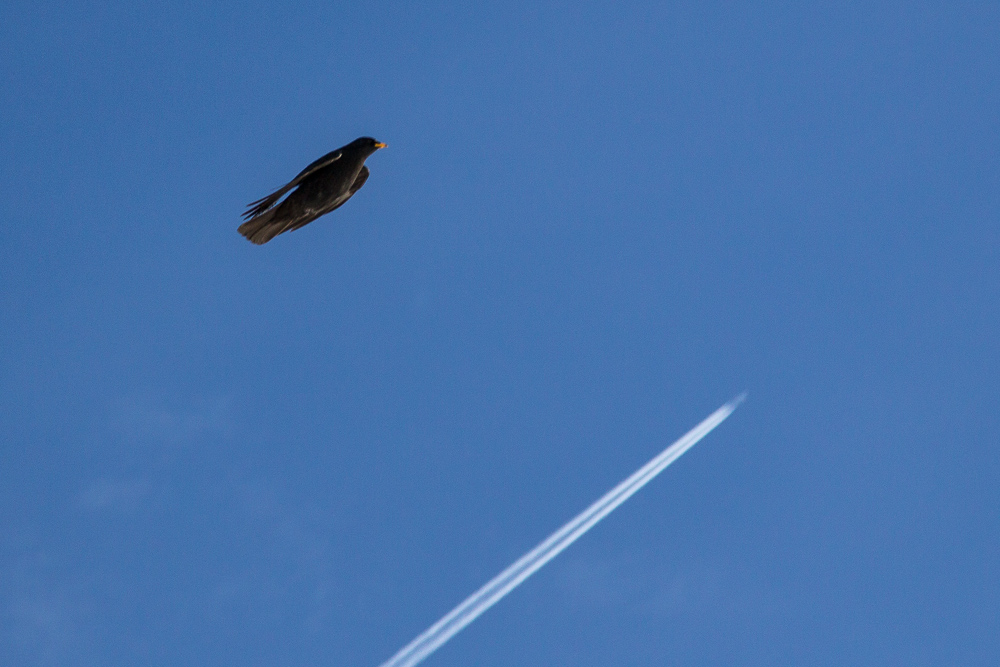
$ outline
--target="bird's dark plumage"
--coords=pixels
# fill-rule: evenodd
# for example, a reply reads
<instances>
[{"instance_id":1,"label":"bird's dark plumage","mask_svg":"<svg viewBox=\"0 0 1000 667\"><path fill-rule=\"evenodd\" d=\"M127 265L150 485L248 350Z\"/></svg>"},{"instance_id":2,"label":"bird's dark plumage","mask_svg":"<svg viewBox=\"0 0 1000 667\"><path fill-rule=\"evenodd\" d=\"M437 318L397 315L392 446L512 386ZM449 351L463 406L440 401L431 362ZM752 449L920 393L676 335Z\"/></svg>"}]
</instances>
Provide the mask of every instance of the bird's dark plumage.
<instances>
[{"instance_id":1,"label":"bird's dark plumage","mask_svg":"<svg viewBox=\"0 0 1000 667\"><path fill-rule=\"evenodd\" d=\"M364 163L368 156L386 145L369 137L362 137L320 158L308 166L291 181L273 193L248 205L247 211L243 215L245 221L237 230L254 244L263 244L282 233L300 228L319 217L338 208L363 186L369 175L369 171ZM280 201L288 191L292 191L284 200Z\"/></svg>"}]
</instances>

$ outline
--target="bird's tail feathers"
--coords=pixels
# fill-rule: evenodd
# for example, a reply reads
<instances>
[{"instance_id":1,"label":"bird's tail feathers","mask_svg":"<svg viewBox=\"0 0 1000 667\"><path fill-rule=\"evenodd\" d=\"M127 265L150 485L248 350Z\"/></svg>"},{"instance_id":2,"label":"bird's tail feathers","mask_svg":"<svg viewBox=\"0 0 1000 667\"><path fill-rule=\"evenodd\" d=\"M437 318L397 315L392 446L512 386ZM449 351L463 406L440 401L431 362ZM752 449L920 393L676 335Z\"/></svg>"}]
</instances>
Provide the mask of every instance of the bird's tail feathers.
<instances>
[{"instance_id":1,"label":"bird's tail feathers","mask_svg":"<svg viewBox=\"0 0 1000 667\"><path fill-rule=\"evenodd\" d=\"M284 222L274 221L276 209L270 209L264 213L248 220L238 227L239 233L255 244L263 244L267 242L283 231L285 226Z\"/></svg>"}]
</instances>

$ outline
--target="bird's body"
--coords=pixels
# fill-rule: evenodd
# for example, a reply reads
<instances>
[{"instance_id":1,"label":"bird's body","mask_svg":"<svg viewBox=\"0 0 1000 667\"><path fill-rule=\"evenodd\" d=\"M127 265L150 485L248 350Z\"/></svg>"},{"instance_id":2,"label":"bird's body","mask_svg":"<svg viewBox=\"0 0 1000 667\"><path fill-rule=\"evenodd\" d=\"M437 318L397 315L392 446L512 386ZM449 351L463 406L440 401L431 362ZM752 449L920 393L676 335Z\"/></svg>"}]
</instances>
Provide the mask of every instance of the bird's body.
<instances>
[{"instance_id":1,"label":"bird's body","mask_svg":"<svg viewBox=\"0 0 1000 667\"><path fill-rule=\"evenodd\" d=\"M300 228L319 217L338 208L363 186L369 175L369 170L363 165L368 156L386 145L368 137L362 137L341 148L331 152L311 164L290 182L270 195L249 205L244 216L246 220L237 230L254 244L263 244L282 233ZM278 200L295 187L282 202Z\"/></svg>"}]
</instances>

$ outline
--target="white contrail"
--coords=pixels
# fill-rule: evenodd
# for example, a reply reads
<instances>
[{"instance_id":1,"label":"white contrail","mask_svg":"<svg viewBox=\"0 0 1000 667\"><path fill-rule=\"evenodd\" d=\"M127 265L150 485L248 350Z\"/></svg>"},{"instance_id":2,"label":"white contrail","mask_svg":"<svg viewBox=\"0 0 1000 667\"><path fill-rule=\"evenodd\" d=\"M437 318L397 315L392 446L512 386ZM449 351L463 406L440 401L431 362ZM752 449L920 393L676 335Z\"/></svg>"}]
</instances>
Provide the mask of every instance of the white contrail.
<instances>
[{"instance_id":1,"label":"white contrail","mask_svg":"<svg viewBox=\"0 0 1000 667\"><path fill-rule=\"evenodd\" d=\"M703 421L569 522L494 578L379 667L412 667L419 663L587 531L656 476L728 417L745 397L744 393L718 409Z\"/></svg>"}]
</instances>

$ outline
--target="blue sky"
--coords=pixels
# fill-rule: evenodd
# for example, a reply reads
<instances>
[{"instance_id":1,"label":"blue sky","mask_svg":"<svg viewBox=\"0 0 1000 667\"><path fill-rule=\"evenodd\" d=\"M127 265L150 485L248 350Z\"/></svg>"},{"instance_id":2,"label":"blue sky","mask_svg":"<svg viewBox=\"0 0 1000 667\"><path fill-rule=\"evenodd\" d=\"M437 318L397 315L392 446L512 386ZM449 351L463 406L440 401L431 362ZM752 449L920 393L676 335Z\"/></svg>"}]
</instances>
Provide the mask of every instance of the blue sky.
<instances>
[{"instance_id":1,"label":"blue sky","mask_svg":"<svg viewBox=\"0 0 1000 667\"><path fill-rule=\"evenodd\" d=\"M26 665L375 665L733 395L748 389L750 398L727 422L639 494L428 660L427 665L997 664L1000 654L1000 418L998 233L999 9L994 3L542 3L52 4L8 2L0 11L0 212L6 231L0 265L0 663ZM365 133L390 144L368 160L372 178L344 208L258 248L235 233L243 206L285 182L315 158Z\"/></svg>"}]
</instances>

